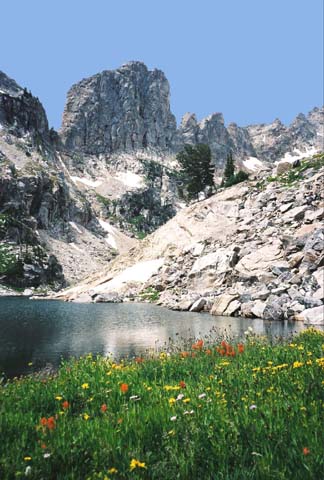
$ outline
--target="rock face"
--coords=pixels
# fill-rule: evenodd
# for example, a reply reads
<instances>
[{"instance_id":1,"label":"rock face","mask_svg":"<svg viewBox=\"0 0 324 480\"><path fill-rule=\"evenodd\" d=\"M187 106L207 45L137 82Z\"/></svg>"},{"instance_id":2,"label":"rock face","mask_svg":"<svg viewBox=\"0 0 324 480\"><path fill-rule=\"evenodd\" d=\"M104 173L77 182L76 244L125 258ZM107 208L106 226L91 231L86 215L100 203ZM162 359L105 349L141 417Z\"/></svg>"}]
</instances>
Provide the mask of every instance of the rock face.
<instances>
[{"instance_id":1,"label":"rock face","mask_svg":"<svg viewBox=\"0 0 324 480\"><path fill-rule=\"evenodd\" d=\"M219 168L223 167L228 153L232 152L239 165L251 171L257 170L266 162L272 163L283 158L301 158L322 149L323 109L315 108L306 116L300 113L290 126L285 126L277 118L273 123L240 127L232 122L226 128L222 113L214 113L199 121L194 113L185 113L178 130L175 119L170 110L170 88L165 75L159 70L150 71L142 62L131 62L114 71L106 71L83 80L72 87L68 93L61 131L61 137L66 149L94 155L110 155L117 152L153 151L170 155L175 154L186 144L206 143L210 146L214 163Z\"/></svg>"},{"instance_id":2,"label":"rock face","mask_svg":"<svg viewBox=\"0 0 324 480\"><path fill-rule=\"evenodd\" d=\"M72 87L68 93L67 102L64 112L61 133L64 144L69 149L80 151L90 154L112 153L118 151L130 151L149 148L159 149L163 151L170 149L176 129L176 121L170 111L169 94L169 84L162 71L156 69L150 72L142 62L131 62L114 71L106 71L84 80Z\"/></svg>"},{"instance_id":3,"label":"rock face","mask_svg":"<svg viewBox=\"0 0 324 480\"><path fill-rule=\"evenodd\" d=\"M56 149L57 143L57 135L48 129L48 124L45 112L39 100L23 89L0 71L0 282L13 287L50 287L56 289L98 269L103 261L109 261L113 255L112 247L106 240L106 233L101 227L95 213L86 197L77 187Z\"/></svg>"},{"instance_id":4,"label":"rock face","mask_svg":"<svg viewBox=\"0 0 324 480\"><path fill-rule=\"evenodd\" d=\"M39 144L49 139L49 133L47 117L43 107L39 100L26 90L18 86L15 81L6 76L3 72L0 71L0 125L9 129L9 131L19 137L28 134L35 145Z\"/></svg>"}]
</instances>

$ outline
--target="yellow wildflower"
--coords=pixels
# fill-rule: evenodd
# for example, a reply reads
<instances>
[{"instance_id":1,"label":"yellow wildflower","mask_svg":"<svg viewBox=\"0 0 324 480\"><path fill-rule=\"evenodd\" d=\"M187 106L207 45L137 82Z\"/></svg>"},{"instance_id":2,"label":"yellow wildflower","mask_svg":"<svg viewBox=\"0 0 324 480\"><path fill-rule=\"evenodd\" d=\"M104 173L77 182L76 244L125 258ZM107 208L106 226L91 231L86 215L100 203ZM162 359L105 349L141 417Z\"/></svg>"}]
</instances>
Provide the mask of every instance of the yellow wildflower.
<instances>
[{"instance_id":1,"label":"yellow wildflower","mask_svg":"<svg viewBox=\"0 0 324 480\"><path fill-rule=\"evenodd\" d=\"M62 400L63 397L61 396L56 396L55 399L59 401Z\"/></svg>"},{"instance_id":2,"label":"yellow wildflower","mask_svg":"<svg viewBox=\"0 0 324 480\"><path fill-rule=\"evenodd\" d=\"M172 405L176 402L176 399L172 397L172 398L169 399L169 404Z\"/></svg>"},{"instance_id":3,"label":"yellow wildflower","mask_svg":"<svg viewBox=\"0 0 324 480\"><path fill-rule=\"evenodd\" d=\"M133 458L130 463L130 471L132 471L137 468L147 468L145 463Z\"/></svg>"},{"instance_id":4,"label":"yellow wildflower","mask_svg":"<svg viewBox=\"0 0 324 480\"><path fill-rule=\"evenodd\" d=\"M293 368L298 368L304 365L304 364L303 362L295 361L293 364Z\"/></svg>"},{"instance_id":5,"label":"yellow wildflower","mask_svg":"<svg viewBox=\"0 0 324 480\"><path fill-rule=\"evenodd\" d=\"M24 459L24 461L31 461L32 459L33 458L29 456L25 456Z\"/></svg>"},{"instance_id":6,"label":"yellow wildflower","mask_svg":"<svg viewBox=\"0 0 324 480\"><path fill-rule=\"evenodd\" d=\"M109 469L108 472L109 474L113 474L118 473L118 470L114 467L113 467Z\"/></svg>"},{"instance_id":7,"label":"yellow wildflower","mask_svg":"<svg viewBox=\"0 0 324 480\"><path fill-rule=\"evenodd\" d=\"M84 413L83 415L83 419L87 421L90 417L87 413Z\"/></svg>"},{"instance_id":8,"label":"yellow wildflower","mask_svg":"<svg viewBox=\"0 0 324 480\"><path fill-rule=\"evenodd\" d=\"M164 390L169 391L181 390L180 389L181 387L180 386L176 386L166 385L165 387L164 385Z\"/></svg>"},{"instance_id":9,"label":"yellow wildflower","mask_svg":"<svg viewBox=\"0 0 324 480\"><path fill-rule=\"evenodd\" d=\"M88 389L89 388L89 384L88 383L84 383L81 385L82 389Z\"/></svg>"},{"instance_id":10,"label":"yellow wildflower","mask_svg":"<svg viewBox=\"0 0 324 480\"><path fill-rule=\"evenodd\" d=\"M189 403L190 402L190 398L185 398L184 400L183 398L183 403Z\"/></svg>"}]
</instances>

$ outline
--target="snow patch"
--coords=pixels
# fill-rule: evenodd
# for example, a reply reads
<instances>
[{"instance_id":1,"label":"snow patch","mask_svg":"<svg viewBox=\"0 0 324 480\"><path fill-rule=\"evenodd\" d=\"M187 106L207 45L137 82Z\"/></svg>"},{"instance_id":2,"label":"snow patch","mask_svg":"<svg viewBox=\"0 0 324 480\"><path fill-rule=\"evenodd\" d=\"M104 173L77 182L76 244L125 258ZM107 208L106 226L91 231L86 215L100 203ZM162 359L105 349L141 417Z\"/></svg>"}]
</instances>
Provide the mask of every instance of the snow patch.
<instances>
[{"instance_id":1,"label":"snow patch","mask_svg":"<svg viewBox=\"0 0 324 480\"><path fill-rule=\"evenodd\" d=\"M263 167L263 164L258 158L250 156L245 160L243 162L244 167L248 169L249 170L254 171L258 170Z\"/></svg>"},{"instance_id":2,"label":"snow patch","mask_svg":"<svg viewBox=\"0 0 324 480\"><path fill-rule=\"evenodd\" d=\"M108 245L115 249L118 249L116 239L116 234L118 233L117 229L108 223L100 219L98 219L99 223L104 230L108 233L107 237L105 239Z\"/></svg>"},{"instance_id":3,"label":"snow patch","mask_svg":"<svg viewBox=\"0 0 324 480\"><path fill-rule=\"evenodd\" d=\"M140 262L131 267L127 268L111 280L104 284L99 285L92 290L96 293L112 291L122 287L124 285L129 282L138 282L143 283L147 281L151 276L157 272L164 262L164 258L153 259L155 260L144 261Z\"/></svg>"},{"instance_id":4,"label":"snow patch","mask_svg":"<svg viewBox=\"0 0 324 480\"><path fill-rule=\"evenodd\" d=\"M131 172L120 172L116 174L115 178L121 182L125 185L132 188L140 188L145 185L142 176L139 175Z\"/></svg>"},{"instance_id":5,"label":"snow patch","mask_svg":"<svg viewBox=\"0 0 324 480\"><path fill-rule=\"evenodd\" d=\"M82 232L76 224L75 222L71 221L69 223L73 229L77 231L78 233L82 234Z\"/></svg>"},{"instance_id":6,"label":"snow patch","mask_svg":"<svg viewBox=\"0 0 324 480\"><path fill-rule=\"evenodd\" d=\"M72 179L74 183L78 182L83 184L87 186L95 188L99 186L103 183L102 180L91 180L87 178L83 178L74 176L71 176L71 180Z\"/></svg>"},{"instance_id":7,"label":"snow patch","mask_svg":"<svg viewBox=\"0 0 324 480\"><path fill-rule=\"evenodd\" d=\"M314 147L310 147L305 149L305 151L302 151L298 149L296 149L291 152L286 152L284 156L285 157L282 157L280 161L284 161L293 162L300 159L316 154L318 150Z\"/></svg>"}]
</instances>

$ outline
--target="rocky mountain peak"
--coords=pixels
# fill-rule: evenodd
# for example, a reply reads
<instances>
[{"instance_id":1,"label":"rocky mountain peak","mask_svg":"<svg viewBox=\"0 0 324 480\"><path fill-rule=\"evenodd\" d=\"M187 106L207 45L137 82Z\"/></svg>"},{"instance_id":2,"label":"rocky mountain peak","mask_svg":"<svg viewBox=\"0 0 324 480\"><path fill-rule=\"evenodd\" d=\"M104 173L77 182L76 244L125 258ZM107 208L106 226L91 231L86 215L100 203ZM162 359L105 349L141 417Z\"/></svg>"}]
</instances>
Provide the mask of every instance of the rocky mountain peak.
<instances>
[{"instance_id":1,"label":"rocky mountain peak","mask_svg":"<svg viewBox=\"0 0 324 480\"><path fill-rule=\"evenodd\" d=\"M176 129L176 121L170 110L170 91L169 84L163 72L159 70L150 70L141 62L130 62L113 71L108 70L80 82L72 87L68 93L61 131L63 142L67 148L90 154L108 154L120 151L134 151L148 148L166 150L170 148Z\"/></svg>"}]
</instances>

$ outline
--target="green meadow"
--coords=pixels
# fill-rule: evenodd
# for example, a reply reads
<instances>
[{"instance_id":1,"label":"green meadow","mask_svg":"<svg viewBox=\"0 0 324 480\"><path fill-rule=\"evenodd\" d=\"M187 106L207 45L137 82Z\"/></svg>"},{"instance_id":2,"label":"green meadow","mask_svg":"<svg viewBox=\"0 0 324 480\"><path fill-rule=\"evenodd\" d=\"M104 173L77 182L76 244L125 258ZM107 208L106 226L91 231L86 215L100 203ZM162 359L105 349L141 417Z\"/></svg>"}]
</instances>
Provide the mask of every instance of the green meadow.
<instances>
[{"instance_id":1,"label":"green meadow","mask_svg":"<svg viewBox=\"0 0 324 480\"><path fill-rule=\"evenodd\" d=\"M171 354L164 352L154 358L142 358L116 363L109 359L89 355L63 363L55 375L46 377L34 375L8 381L3 379L0 388L0 479L5 480L27 478L40 480L149 479L217 480L268 479L324 479L324 333L310 329L286 341L275 342L249 335L243 344L220 341L206 347L202 340L185 349Z\"/></svg>"}]
</instances>

